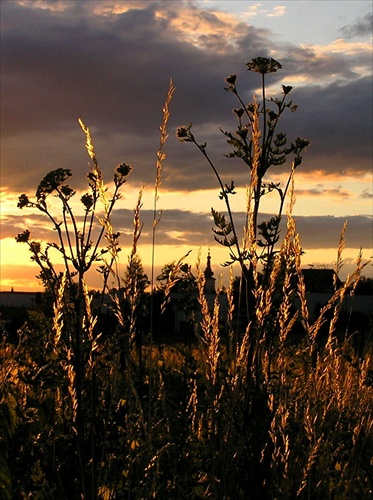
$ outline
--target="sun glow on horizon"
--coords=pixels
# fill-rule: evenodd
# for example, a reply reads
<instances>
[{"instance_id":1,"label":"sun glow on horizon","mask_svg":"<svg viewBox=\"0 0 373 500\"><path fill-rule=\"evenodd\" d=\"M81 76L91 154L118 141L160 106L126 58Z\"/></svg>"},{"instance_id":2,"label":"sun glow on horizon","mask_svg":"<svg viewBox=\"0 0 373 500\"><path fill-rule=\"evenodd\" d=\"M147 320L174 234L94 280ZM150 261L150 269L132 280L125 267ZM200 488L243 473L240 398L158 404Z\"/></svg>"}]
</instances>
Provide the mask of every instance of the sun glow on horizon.
<instances>
[{"instance_id":1,"label":"sun glow on horizon","mask_svg":"<svg viewBox=\"0 0 373 500\"><path fill-rule=\"evenodd\" d=\"M34 276L40 272L35 263L30 262L30 253L26 244L16 243L15 236L27 228L31 231L31 241L58 241L49 219L35 208L18 210L17 185L27 189L31 201L39 180L33 185L39 173L59 167L72 169L73 176L70 187L80 186L70 202L79 230L82 230L84 209L80 200L86 189L81 189L89 169L81 130L74 125L75 115L89 116L98 153L104 148L103 163L108 191L113 192L112 176L105 173L118 157L128 155L136 173L128 181L112 215L113 229L120 232L120 268L124 273L133 236L133 214L144 175L147 182L142 199L141 222L145 223L138 247L147 273L150 269L152 249L150 244L153 220L154 184L150 179L155 157L147 156L156 136L155 147L158 146L158 125L154 117L155 97L168 72L175 73L176 99L171 104L171 118L178 119L191 111L199 135L208 142L217 165L224 172L223 183L235 180L237 194L229 198L241 235L247 204L246 184L250 174L243 168L231 169L226 160L218 156L222 151L218 145L219 124L225 123L216 110L224 98L215 93L215 84L221 89L224 76L233 70L247 73L246 60L259 54L250 54L261 46L265 55L284 62L281 81L301 87L308 106L311 101L321 112L312 112L310 118L299 112L300 130L304 124L316 136L295 175L295 203L292 213L309 233L304 238L313 248L305 248L304 265L332 266L338 244L338 227L343 217L355 217L357 227L351 239L347 231L346 268L351 269L362 235L365 245L369 237L367 227L372 216L372 172L369 172L368 134L370 121L364 114L370 109L368 76L371 76L371 36L365 23L371 10L367 2L345 2L337 16L328 2L319 2L319 10L309 6L313 2L255 2L212 0L182 0L179 2L142 1L142 0L79 2L66 0L19 0L7 6L7 20L2 19L2 39L5 41L4 115L9 123L2 138L2 169L4 181L10 186L1 188L1 289L38 286ZM178 259L191 248L193 251L188 261L196 262L200 244L204 252L211 241L214 271L218 275L219 264L229 258L229 251L213 241L211 207L226 215L227 210L224 200L219 200L219 186L211 171L211 179L198 161L190 167L174 145L178 143L173 130L167 144L166 168L158 196L157 208L163 214L157 227L156 266ZM279 198L275 190L262 197L261 215L278 214ZM265 181L286 184L291 161L268 171ZM57 221L62 223L61 206L52 194L47 200ZM64 64L56 68L55 48L64 45ZM268 79L267 96L277 95L281 86ZM218 105L209 113L201 103L210 98L209 92ZM94 269L89 273L90 286L100 286ZM309 22L302 25L302 12L308 12ZM260 85L259 76L246 90L252 94L252 85ZM29 45L33 49L33 57L25 57ZM57 267L62 266L61 256L56 252ZM45 34L33 27L46 25ZM335 143L331 147L328 132L336 124L330 135ZM222 72L220 84L212 79ZM91 51L79 51L87 47L88 35ZM18 27L19 19L31 20ZM326 20L330 23L330 32L324 29ZM81 22L88 28L86 32L78 27ZM157 120L161 111L162 101L159 102ZM335 97L336 108L329 109ZM329 21L324 14L332 13Z\"/></svg>"},{"instance_id":2,"label":"sun glow on horizon","mask_svg":"<svg viewBox=\"0 0 373 500\"><path fill-rule=\"evenodd\" d=\"M224 286L228 286L229 280L229 267L222 267L223 263L229 260L229 254L226 248L219 245L211 239L211 245L202 246L190 245L186 243L169 245L162 243L157 243L155 250L155 262L154 277L158 276L163 266L168 263L177 261L190 252L185 261L195 269L199 253L201 253L201 266L204 268L208 252L211 254L212 268L217 279L221 274ZM41 281L35 278L41 272L37 264L30 261L30 254L25 246L14 242L14 244L10 244L8 258L1 268L0 291L8 291L12 288L17 291L42 291ZM302 268L312 267L334 269L336 262L338 241L335 248L324 248L312 249L304 248L305 253L302 257ZM344 250L342 255L344 264L341 270L340 276L343 281L348 275L354 272L358 257L358 250L347 246ZM139 243L138 254L142 260L144 271L150 280L151 275L152 245ZM87 284L91 288L99 290L102 286L102 276L95 271L101 263L93 263L92 269L86 275ZM119 255L118 267L121 280L123 278L131 250L130 247L124 247ZM22 253L23 258L14 263L10 258L15 249L14 245L23 246ZM362 275L373 278L373 267L370 263L364 269ZM373 257L367 249L363 250L363 263ZM234 267L234 274L239 276L240 272L237 263ZM56 267L58 271L63 271L63 265L58 263ZM108 286L116 286L116 280L112 279Z\"/></svg>"}]
</instances>

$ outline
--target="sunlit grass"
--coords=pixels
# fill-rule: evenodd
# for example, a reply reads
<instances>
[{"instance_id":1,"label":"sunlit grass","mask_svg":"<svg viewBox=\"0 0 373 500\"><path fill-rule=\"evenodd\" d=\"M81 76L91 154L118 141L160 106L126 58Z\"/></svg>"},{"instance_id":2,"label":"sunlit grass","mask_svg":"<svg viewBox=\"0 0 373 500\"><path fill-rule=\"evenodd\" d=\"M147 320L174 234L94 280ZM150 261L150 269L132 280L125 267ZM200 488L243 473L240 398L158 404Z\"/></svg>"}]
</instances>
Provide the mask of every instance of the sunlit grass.
<instances>
[{"instance_id":1,"label":"sunlit grass","mask_svg":"<svg viewBox=\"0 0 373 500\"><path fill-rule=\"evenodd\" d=\"M367 323L358 346L357 334L339 322L342 300L355 286L368 263L357 253L354 270L335 292L313 321L303 272L304 260L302 242L292 211L294 204L294 163L289 178L289 201L281 237L271 246L264 268L261 262L261 246L257 238L258 221L251 195L260 197L258 166L260 139L258 116L253 120L254 160L252 175L244 205L247 218L240 240L221 248L234 247L242 270L250 258L250 291L236 285L233 267L227 267L227 282L218 283L217 292L211 299L206 292L202 252L195 253L195 265L186 271L194 285L180 301L195 298L195 307L189 319L189 333L177 338L170 314L176 306L173 296L190 253L175 256L176 245L166 257L174 263L162 287L156 287L154 256L164 250L154 239L161 223L157 211L169 105L165 106L156 164L152 242L142 246L142 189L136 193L132 226L125 228L132 238L124 272L121 272L117 230L112 223L112 203L118 193L107 190L100 172L89 130L83 125L89 155L93 163L89 179L95 201L102 207L96 214L89 205L83 218L77 219L61 186L63 224L73 223L74 244L60 235L64 272L37 249L33 254L43 271L46 261L54 278L45 280L44 304L29 312L26 323L10 335L2 323L0 353L0 491L3 498L106 499L183 499L202 498L240 500L263 498L368 498L372 495L373 389L372 325ZM338 275L344 270L346 226L342 228L332 262ZM88 290L88 263L101 265L102 294ZM92 261L85 258L102 235L108 249ZM152 281L146 276L142 258L144 248L148 250ZM228 309L223 316L219 298L225 283ZM224 218L216 216L225 237ZM58 234L59 227L52 217L52 226ZM27 244L24 232L17 239ZM120 165L127 176L127 165ZM44 197L37 202L44 208ZM82 231L75 224L83 221Z\"/></svg>"}]
</instances>

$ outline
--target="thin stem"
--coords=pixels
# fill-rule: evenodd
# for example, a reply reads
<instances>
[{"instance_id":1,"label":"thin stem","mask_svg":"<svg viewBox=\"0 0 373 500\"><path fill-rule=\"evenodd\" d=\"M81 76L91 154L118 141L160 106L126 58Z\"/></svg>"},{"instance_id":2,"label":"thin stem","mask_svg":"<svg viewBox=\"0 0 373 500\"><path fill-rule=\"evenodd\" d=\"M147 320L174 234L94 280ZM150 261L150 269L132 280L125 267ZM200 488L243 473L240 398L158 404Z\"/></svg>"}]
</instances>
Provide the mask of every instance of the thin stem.
<instances>
[{"instance_id":1,"label":"thin stem","mask_svg":"<svg viewBox=\"0 0 373 500\"><path fill-rule=\"evenodd\" d=\"M96 210L97 202L99 195L96 188L92 188L93 204L91 208L91 212L87 236L84 245L85 252L87 252L90 245L90 241L93 225L94 218Z\"/></svg>"},{"instance_id":2,"label":"thin stem","mask_svg":"<svg viewBox=\"0 0 373 500\"><path fill-rule=\"evenodd\" d=\"M65 267L68 277L69 281L71 281L71 276L69 266L67 260L66 249L65 244L60 226L54 218L47 209L42 208L40 205L36 205L36 206L41 212L46 214L47 216L51 221L54 227L54 228L57 232L60 244L61 249L61 253L63 257Z\"/></svg>"},{"instance_id":3,"label":"thin stem","mask_svg":"<svg viewBox=\"0 0 373 500\"><path fill-rule=\"evenodd\" d=\"M213 171L217 179L221 189L221 195L223 196L226 206L234 237L237 254L237 258L243 270L246 267L242 256L242 252L239 243L235 227L234 220L229 201L229 199L220 176L214 165L207 154L204 147L198 144L193 137L193 141L197 147L205 157Z\"/></svg>"},{"instance_id":4,"label":"thin stem","mask_svg":"<svg viewBox=\"0 0 373 500\"><path fill-rule=\"evenodd\" d=\"M284 105L286 97L285 93L280 104L279 109L277 116L273 122L272 126L270 128L265 146L267 154L268 155L275 130L278 123L280 117L285 108ZM268 161L268 157L267 155L266 161Z\"/></svg>"},{"instance_id":5,"label":"thin stem","mask_svg":"<svg viewBox=\"0 0 373 500\"><path fill-rule=\"evenodd\" d=\"M109 219L114 206L117 199L117 195L119 187L117 186L114 192L114 194L109 206L107 207L104 218L102 222L102 227L100 232L97 238L93 252L86 266L86 270L89 269L89 268L97 257L97 253L98 247L101 241L104 234L104 232L107 228L107 224L109 223Z\"/></svg>"},{"instance_id":6,"label":"thin stem","mask_svg":"<svg viewBox=\"0 0 373 500\"><path fill-rule=\"evenodd\" d=\"M262 145L261 166L261 173L264 173L265 162L266 158L266 133L267 133L266 129L267 125L266 112L266 106L265 85L265 76L263 72L262 75L262 90L263 112L263 130Z\"/></svg>"},{"instance_id":7,"label":"thin stem","mask_svg":"<svg viewBox=\"0 0 373 500\"><path fill-rule=\"evenodd\" d=\"M66 208L64 204L62 211L64 223L66 237L67 239L68 245L70 252L70 257L76 268L80 267L77 265L79 261L79 250L78 243L76 240L76 252L77 254L75 259L71 241L66 215Z\"/></svg>"}]
</instances>

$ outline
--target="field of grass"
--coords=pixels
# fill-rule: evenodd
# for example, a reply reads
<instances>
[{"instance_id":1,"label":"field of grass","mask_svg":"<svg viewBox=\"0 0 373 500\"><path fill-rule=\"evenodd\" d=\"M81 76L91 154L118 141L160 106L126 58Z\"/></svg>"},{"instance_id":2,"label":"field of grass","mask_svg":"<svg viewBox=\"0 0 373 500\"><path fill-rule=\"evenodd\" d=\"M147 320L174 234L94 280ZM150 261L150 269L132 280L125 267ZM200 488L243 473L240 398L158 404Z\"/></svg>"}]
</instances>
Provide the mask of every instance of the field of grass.
<instances>
[{"instance_id":1,"label":"field of grass","mask_svg":"<svg viewBox=\"0 0 373 500\"><path fill-rule=\"evenodd\" d=\"M373 497L373 349L371 322L358 334L338 321L344 297L355 290L366 262L360 257L355 271L334 293L317 318L311 322L301 262L301 244L292 215L294 176L308 141L299 138L286 147L286 135L275 132L280 115L294 105L286 99L292 88L283 87L283 98L272 101L278 112L271 111L264 93L261 105L255 102L237 110L238 126L236 134L224 133L237 156L250 166L246 228L241 243L229 202L235 187L224 185L203 144L197 142L189 126L178 129L179 139L196 144L213 170L227 208L227 216L213 211L216 240L226 246L230 261L241 264L241 287L235 296L233 275L227 292L228 309L223 324L217 298L211 307L206 299L204 274L198 261L195 277L183 258L170 266L163 287L156 287L154 276L145 277L137 249L141 241L141 192L134 213L133 243L124 278L117 274L119 238L109 219L132 167L122 163L114 172L114 193L108 194L98 164L89 130L81 121L92 166L88 174L88 193L82 197L84 216L76 217L68 203L74 192L66 183L72 172L60 168L47 175L38 186L35 202L21 194L18 207L38 210L49 218L58 240L42 249L40 244L31 240L28 230L18 235L16 240L28 244L33 259L39 266L45 289L44 306L29 312L28 320L12 338L3 326L0 350L0 499L161 499L337 499L368 499ZM172 291L183 278L186 294L195 294L196 306L189 314L191 337L176 340L169 332L159 335ZM173 89L172 83L165 104L156 168L153 238L158 224L157 207L168 116ZM269 190L279 191L279 214L266 223L257 224L261 197ZM283 188L263 181L269 166L284 163L289 155L293 160L288 182ZM89 291L85 281L86 271L98 261L104 284L101 293ZM265 89L264 75L282 67L275 61L257 57L248 68L260 74ZM61 203L61 219L50 216L48 204L51 192ZM65 261L65 273L56 273L50 252L57 251ZM279 226L287 195L290 199L286 217L287 229L280 242ZM343 228L336 258L336 276L341 269L345 232ZM234 74L227 78L228 89L240 100ZM110 315L103 306L103 298L110 295ZM108 289L109 277L117 279L118 287ZM356 349L355 335L366 336ZM292 306L296 297L301 307Z\"/></svg>"}]
</instances>

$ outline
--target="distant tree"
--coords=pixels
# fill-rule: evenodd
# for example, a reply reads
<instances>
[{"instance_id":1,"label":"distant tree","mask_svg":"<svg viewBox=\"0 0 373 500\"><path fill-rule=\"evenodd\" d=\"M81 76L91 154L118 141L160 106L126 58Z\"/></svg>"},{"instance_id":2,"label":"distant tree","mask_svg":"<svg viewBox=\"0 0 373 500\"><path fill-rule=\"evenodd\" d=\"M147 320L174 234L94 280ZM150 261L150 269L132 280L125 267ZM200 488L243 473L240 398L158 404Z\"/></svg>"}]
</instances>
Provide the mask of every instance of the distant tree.
<instances>
[{"instance_id":1,"label":"distant tree","mask_svg":"<svg viewBox=\"0 0 373 500\"><path fill-rule=\"evenodd\" d=\"M195 321L195 314L198 309L198 290L196 278L192 272L190 264L184 263L180 265L175 262L171 262L164 265L156 279L160 284L159 288L165 295L166 301L171 298L177 303L179 308L185 313L186 321L191 324ZM171 297L173 293L175 297Z\"/></svg>"},{"instance_id":2,"label":"distant tree","mask_svg":"<svg viewBox=\"0 0 373 500\"><path fill-rule=\"evenodd\" d=\"M362 276L356 286L354 291L355 295L373 295L373 278L369 278L364 276Z\"/></svg>"}]
</instances>

